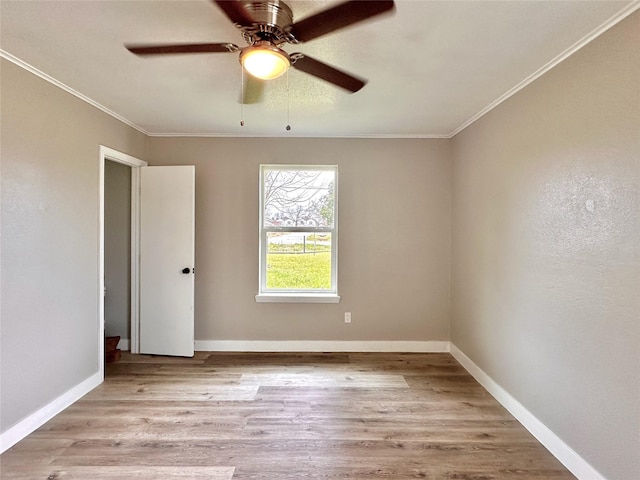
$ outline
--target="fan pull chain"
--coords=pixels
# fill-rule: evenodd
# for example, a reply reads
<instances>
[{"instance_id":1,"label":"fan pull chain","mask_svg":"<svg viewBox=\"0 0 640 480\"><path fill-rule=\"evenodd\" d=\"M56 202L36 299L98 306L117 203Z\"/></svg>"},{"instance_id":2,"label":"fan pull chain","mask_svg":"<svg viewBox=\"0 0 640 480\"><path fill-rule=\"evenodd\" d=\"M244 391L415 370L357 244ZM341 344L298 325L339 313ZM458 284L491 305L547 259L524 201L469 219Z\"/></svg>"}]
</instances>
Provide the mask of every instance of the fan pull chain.
<instances>
[{"instance_id":1,"label":"fan pull chain","mask_svg":"<svg viewBox=\"0 0 640 480\"><path fill-rule=\"evenodd\" d=\"M286 73L287 87L287 121L286 130L289 131L291 130L290 119L290 98L289 77L289 70L288 68Z\"/></svg>"},{"instance_id":2,"label":"fan pull chain","mask_svg":"<svg viewBox=\"0 0 640 480\"><path fill-rule=\"evenodd\" d=\"M241 66L241 112L240 126L244 127L244 96L245 84L244 67Z\"/></svg>"}]
</instances>

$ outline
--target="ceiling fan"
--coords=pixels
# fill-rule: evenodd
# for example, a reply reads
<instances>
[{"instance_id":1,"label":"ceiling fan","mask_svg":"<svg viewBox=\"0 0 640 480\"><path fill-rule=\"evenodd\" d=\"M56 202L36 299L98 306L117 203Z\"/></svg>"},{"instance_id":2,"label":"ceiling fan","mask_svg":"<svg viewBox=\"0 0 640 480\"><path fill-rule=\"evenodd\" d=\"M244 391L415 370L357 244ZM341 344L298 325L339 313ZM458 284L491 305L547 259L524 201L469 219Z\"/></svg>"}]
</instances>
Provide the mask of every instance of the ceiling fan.
<instances>
[{"instance_id":1,"label":"ceiling fan","mask_svg":"<svg viewBox=\"0 0 640 480\"><path fill-rule=\"evenodd\" d=\"M286 43L296 44L306 42L395 9L393 0L362 0L348 1L341 3L294 23L292 10L285 2L278 0L253 1L249 0L212 0L242 33L244 39L248 45L242 48L232 43L176 44L141 45L124 45L131 52L141 56L152 55L202 53L232 53L239 52L239 59L245 70L257 79L268 80L279 77L291 67L326 81L353 93L357 92L365 85L366 81L301 53L288 54L281 47Z\"/></svg>"}]
</instances>

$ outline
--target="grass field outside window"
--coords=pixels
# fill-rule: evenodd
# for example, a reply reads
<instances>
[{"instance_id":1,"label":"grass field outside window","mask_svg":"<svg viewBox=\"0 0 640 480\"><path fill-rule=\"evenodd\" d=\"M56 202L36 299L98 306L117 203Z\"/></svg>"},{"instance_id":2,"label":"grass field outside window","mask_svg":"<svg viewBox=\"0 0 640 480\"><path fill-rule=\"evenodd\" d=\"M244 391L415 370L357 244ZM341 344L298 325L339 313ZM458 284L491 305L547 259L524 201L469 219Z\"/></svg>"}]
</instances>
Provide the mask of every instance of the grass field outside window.
<instances>
[{"instance_id":1,"label":"grass field outside window","mask_svg":"<svg viewBox=\"0 0 640 480\"><path fill-rule=\"evenodd\" d=\"M324 166L261 165L260 214L260 294L279 295L285 296L292 294L318 295L337 294L337 166Z\"/></svg>"},{"instance_id":2,"label":"grass field outside window","mask_svg":"<svg viewBox=\"0 0 640 480\"><path fill-rule=\"evenodd\" d=\"M297 254L287 253L269 253L267 256L267 287L273 289L298 289L302 290L307 289L313 290L318 289L329 289L331 286L331 252L327 251L315 253L301 253Z\"/></svg>"}]
</instances>

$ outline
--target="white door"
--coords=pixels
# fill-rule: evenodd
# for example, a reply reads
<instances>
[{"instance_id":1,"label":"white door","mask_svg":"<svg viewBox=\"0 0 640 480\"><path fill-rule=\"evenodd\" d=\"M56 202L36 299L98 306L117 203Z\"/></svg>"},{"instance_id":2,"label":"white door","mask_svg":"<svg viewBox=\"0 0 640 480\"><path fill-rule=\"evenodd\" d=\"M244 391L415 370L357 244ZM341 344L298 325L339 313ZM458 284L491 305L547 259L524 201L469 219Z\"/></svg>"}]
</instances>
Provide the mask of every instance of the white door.
<instances>
[{"instance_id":1,"label":"white door","mask_svg":"<svg viewBox=\"0 0 640 480\"><path fill-rule=\"evenodd\" d=\"M194 353L194 300L195 188L195 166L154 166L140 168L140 330L139 337L140 353L192 357Z\"/></svg>"}]
</instances>

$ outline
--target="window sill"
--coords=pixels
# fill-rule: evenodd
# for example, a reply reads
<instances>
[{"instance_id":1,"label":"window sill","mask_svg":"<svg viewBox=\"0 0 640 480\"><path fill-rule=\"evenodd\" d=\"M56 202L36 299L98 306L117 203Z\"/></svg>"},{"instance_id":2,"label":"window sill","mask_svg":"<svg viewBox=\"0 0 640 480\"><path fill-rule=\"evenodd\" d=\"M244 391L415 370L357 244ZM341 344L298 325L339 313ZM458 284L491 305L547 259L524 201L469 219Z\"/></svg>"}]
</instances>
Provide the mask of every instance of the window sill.
<instances>
[{"instance_id":1,"label":"window sill","mask_svg":"<svg viewBox=\"0 0 640 480\"><path fill-rule=\"evenodd\" d=\"M341 298L341 297L335 294L305 294L283 293L268 293L264 294L257 294L255 297L257 303L339 303Z\"/></svg>"}]
</instances>

